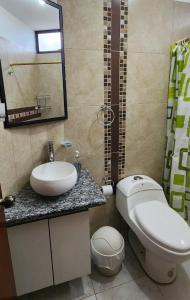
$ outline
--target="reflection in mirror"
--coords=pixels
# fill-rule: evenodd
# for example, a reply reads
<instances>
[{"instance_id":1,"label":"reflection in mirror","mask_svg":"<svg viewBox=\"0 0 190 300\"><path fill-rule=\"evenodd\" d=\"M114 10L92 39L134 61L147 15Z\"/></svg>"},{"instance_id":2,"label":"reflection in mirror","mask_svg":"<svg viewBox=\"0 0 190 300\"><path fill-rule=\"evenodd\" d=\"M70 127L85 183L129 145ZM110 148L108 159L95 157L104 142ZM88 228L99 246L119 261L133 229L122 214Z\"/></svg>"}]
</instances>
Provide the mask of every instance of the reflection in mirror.
<instances>
[{"instance_id":1,"label":"reflection in mirror","mask_svg":"<svg viewBox=\"0 0 190 300\"><path fill-rule=\"evenodd\" d=\"M60 5L56 4L57 1L39 0L0 0L0 57L4 83L0 88L4 90L6 101L6 110L7 114L6 118L5 127L13 127L28 124L67 118L66 95L65 70L64 62L62 9Z\"/></svg>"}]
</instances>

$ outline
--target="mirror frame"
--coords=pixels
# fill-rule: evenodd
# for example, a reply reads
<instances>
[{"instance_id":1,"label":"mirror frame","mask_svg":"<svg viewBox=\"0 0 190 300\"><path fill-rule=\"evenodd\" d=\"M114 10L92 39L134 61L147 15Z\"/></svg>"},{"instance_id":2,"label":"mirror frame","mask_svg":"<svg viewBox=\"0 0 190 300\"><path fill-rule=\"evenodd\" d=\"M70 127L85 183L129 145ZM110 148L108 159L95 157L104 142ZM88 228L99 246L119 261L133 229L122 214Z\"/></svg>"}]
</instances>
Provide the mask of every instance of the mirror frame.
<instances>
[{"instance_id":1,"label":"mirror frame","mask_svg":"<svg viewBox=\"0 0 190 300\"><path fill-rule=\"evenodd\" d=\"M55 121L64 120L68 119L67 97L66 83L65 66L65 61L64 44L64 40L63 21L63 17L62 6L53 2L49 0L45 0L45 3L59 10L60 34L61 32L61 45L62 47L60 53L61 53L62 67L62 71L63 91L63 103L64 107L65 115L61 117L56 117L47 119L37 120L33 120L25 122L21 122L16 124L13 124L8 121L7 106L6 97L5 92L3 75L1 63L1 59L0 62L0 93L1 97L0 102L5 103L5 107L6 115L4 123L4 128L13 128L22 126L26 126L32 124L37 124L50 122Z\"/></svg>"}]
</instances>

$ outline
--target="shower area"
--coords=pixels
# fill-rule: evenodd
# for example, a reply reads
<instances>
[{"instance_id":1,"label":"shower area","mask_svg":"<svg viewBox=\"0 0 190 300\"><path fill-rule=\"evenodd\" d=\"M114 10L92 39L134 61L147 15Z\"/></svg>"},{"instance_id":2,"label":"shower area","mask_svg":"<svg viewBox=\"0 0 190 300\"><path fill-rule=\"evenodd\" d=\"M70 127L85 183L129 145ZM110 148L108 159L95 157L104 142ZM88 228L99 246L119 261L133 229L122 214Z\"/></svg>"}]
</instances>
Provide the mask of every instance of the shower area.
<instances>
[{"instance_id":1,"label":"shower area","mask_svg":"<svg viewBox=\"0 0 190 300\"><path fill-rule=\"evenodd\" d=\"M167 107L167 121L166 140L165 157L163 183L165 193L171 207L175 210L190 224L190 23L189 19L190 11L190 0L176 0L174 5L173 36L170 52L170 70Z\"/></svg>"}]
</instances>

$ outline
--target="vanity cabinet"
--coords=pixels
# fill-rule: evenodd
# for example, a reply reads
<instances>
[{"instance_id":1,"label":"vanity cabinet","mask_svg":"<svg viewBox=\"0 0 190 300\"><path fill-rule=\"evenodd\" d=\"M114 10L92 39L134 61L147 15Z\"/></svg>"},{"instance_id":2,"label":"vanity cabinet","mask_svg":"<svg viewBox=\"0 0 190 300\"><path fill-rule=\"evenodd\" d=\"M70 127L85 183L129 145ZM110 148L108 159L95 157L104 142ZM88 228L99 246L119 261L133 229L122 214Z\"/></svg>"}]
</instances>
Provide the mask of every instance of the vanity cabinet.
<instances>
[{"instance_id":1,"label":"vanity cabinet","mask_svg":"<svg viewBox=\"0 0 190 300\"><path fill-rule=\"evenodd\" d=\"M52 256L54 275L54 284L59 284L82 276L91 273L90 260L90 242L89 223L89 219L88 212L84 212L52 219L49 222L51 241L52 252Z\"/></svg>"},{"instance_id":2,"label":"vanity cabinet","mask_svg":"<svg viewBox=\"0 0 190 300\"><path fill-rule=\"evenodd\" d=\"M6 227L5 221L4 210L0 205L0 300L4 300L7 299L11 300L16 299L16 291L14 278L12 265L10 252Z\"/></svg>"},{"instance_id":3,"label":"vanity cabinet","mask_svg":"<svg viewBox=\"0 0 190 300\"><path fill-rule=\"evenodd\" d=\"M49 237L48 220L44 220L42 221L38 221L31 223L16 226L8 228L8 236L11 254L16 287L17 295L18 296L53 285L53 280L51 259L51 255Z\"/></svg>"},{"instance_id":4,"label":"vanity cabinet","mask_svg":"<svg viewBox=\"0 0 190 300\"><path fill-rule=\"evenodd\" d=\"M8 228L8 235L14 272L17 294L19 296L25 294L50 286L59 284L91 273L90 252L89 212L86 211L78 213L59 217L48 220L36 221L31 223L19 225Z\"/></svg>"}]
</instances>

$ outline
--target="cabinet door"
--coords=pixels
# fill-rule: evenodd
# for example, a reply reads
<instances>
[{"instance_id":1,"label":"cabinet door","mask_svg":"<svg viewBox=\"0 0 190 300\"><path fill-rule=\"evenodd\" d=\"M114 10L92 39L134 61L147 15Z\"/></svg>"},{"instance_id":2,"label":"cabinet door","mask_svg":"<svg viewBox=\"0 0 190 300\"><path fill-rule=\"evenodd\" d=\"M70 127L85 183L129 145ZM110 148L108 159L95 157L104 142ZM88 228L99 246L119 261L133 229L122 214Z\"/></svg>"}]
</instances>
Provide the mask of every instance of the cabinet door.
<instances>
[{"instance_id":1,"label":"cabinet door","mask_svg":"<svg viewBox=\"0 0 190 300\"><path fill-rule=\"evenodd\" d=\"M3 209L0 206L0 300L9 299L16 299L16 292L13 273L10 251L8 241L7 232L5 224L5 220L4 213Z\"/></svg>"},{"instance_id":2,"label":"cabinet door","mask_svg":"<svg viewBox=\"0 0 190 300\"><path fill-rule=\"evenodd\" d=\"M32 223L20 225L8 228L8 235L11 253L12 261L17 293L18 296L53 285L53 279L51 257L49 235L48 219L42 221L32 222Z\"/></svg>"},{"instance_id":3,"label":"cabinet door","mask_svg":"<svg viewBox=\"0 0 190 300\"><path fill-rule=\"evenodd\" d=\"M49 220L50 226L50 235L52 251L52 255L54 276L54 283L58 284L80 277L85 275L90 274L91 270L90 251L90 244L89 221L89 216L88 211L74 214L60 217Z\"/></svg>"}]
</instances>

